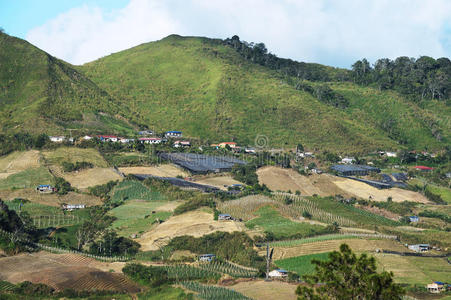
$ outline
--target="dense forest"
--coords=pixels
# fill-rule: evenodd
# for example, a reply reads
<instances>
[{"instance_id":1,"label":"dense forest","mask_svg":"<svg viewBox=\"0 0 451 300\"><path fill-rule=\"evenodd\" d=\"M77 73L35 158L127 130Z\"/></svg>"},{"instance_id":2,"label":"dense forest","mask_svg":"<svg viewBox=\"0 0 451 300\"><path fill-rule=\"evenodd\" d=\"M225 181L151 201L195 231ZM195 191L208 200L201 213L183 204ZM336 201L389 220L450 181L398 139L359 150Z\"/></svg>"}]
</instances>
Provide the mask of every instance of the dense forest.
<instances>
[{"instance_id":1,"label":"dense forest","mask_svg":"<svg viewBox=\"0 0 451 300\"><path fill-rule=\"evenodd\" d=\"M279 71L285 75L295 77L302 80L319 81L352 81L361 85L372 86L381 90L392 89L415 100L431 99L446 100L451 99L451 61L445 57L437 59L423 55L417 59L404 56L392 60L387 58L378 59L372 66L367 59L359 60L353 64L351 70L340 69L312 63L299 62L289 59L280 58L269 52L264 43L249 43L245 41L240 41L239 37L236 35L224 40L224 44L234 49L245 59L271 69ZM339 107L346 106L346 100L340 99L333 104ZM338 98L328 94L326 98ZM306 90L304 84L300 89ZM311 90L312 94L317 93Z\"/></svg>"}]
</instances>

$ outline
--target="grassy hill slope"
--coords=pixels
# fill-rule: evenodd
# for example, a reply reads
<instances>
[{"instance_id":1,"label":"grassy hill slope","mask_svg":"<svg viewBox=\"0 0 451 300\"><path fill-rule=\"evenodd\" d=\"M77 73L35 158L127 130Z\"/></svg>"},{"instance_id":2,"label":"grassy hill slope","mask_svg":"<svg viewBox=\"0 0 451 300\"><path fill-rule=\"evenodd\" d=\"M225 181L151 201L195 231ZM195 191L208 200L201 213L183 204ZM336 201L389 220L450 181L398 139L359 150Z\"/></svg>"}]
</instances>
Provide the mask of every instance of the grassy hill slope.
<instances>
[{"instance_id":1,"label":"grassy hill slope","mask_svg":"<svg viewBox=\"0 0 451 300\"><path fill-rule=\"evenodd\" d=\"M126 103L134 114L130 116L135 122L148 125L157 130L183 130L186 135L208 138L212 141L235 140L243 144L253 145L258 134L266 136L270 147L294 146L299 142L314 148L350 151L358 151L379 148L397 149L407 145L411 147L437 149L449 142L447 134L442 134L442 141L437 140L423 118L423 110L392 92L380 92L370 88L363 88L348 82L331 84L332 88L345 96L351 104L347 109L336 108L319 101L309 93L297 90L283 79L279 73L243 60L236 51L223 45L220 40L172 35L160 41L144 44L103 58L78 68L88 77L121 102ZM431 110L427 112L435 121L438 113ZM439 131L445 133L448 125L439 125Z\"/></svg>"},{"instance_id":2,"label":"grassy hill slope","mask_svg":"<svg viewBox=\"0 0 451 300\"><path fill-rule=\"evenodd\" d=\"M113 117L117 112L122 111L117 104L106 92L97 87L97 85L77 71L70 65L48 54L25 41L0 32L0 124L1 132L11 132L26 131L34 133L45 132L49 134L63 132L62 128L69 127L79 127L96 128L109 123L119 123L124 122ZM109 113L110 117L97 114L103 112Z\"/></svg>"}]
</instances>

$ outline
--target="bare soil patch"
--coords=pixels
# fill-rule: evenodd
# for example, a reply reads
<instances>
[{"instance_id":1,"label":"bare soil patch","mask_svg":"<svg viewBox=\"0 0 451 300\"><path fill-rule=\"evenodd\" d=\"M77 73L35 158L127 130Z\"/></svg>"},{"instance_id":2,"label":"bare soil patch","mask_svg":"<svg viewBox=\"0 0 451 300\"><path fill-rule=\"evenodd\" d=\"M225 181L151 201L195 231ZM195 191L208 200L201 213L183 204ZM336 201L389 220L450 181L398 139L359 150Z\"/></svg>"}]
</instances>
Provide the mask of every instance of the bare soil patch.
<instances>
[{"instance_id":1,"label":"bare soil patch","mask_svg":"<svg viewBox=\"0 0 451 300\"><path fill-rule=\"evenodd\" d=\"M339 180L334 180L334 184L336 184L339 188L344 190L348 193L353 195L359 198L368 199L371 197L373 201L387 201L387 197L392 197L393 202L401 202L406 201L424 203L429 203L428 199L424 196L419 193L412 191L402 189L398 188L382 189L378 189L362 182L359 182L354 180L341 178L336 178Z\"/></svg>"},{"instance_id":2,"label":"bare soil patch","mask_svg":"<svg viewBox=\"0 0 451 300\"><path fill-rule=\"evenodd\" d=\"M140 243L143 251L152 250L157 250L159 245L164 245L171 239L178 236L187 235L198 237L218 231L231 232L244 230L244 224L232 221L215 221L212 213L200 210L190 212L169 218L168 220L152 228L152 230L143 234L139 239L135 240Z\"/></svg>"},{"instance_id":3,"label":"bare soil patch","mask_svg":"<svg viewBox=\"0 0 451 300\"><path fill-rule=\"evenodd\" d=\"M72 186L81 189L85 189L92 186L104 184L110 181L120 180L123 178L118 174L111 168L91 168L93 169L88 169L70 173L64 173L63 175L64 179L71 183Z\"/></svg>"},{"instance_id":4,"label":"bare soil patch","mask_svg":"<svg viewBox=\"0 0 451 300\"><path fill-rule=\"evenodd\" d=\"M327 196L339 194L346 196L346 192L335 185L332 181L333 176L327 174L304 176L291 169L282 169L284 168L269 166L271 167L264 167L257 170L257 174L259 178L259 182L268 186L271 190L275 191L279 190L282 191L289 191L294 192L298 190L304 195L311 196L315 194L321 196Z\"/></svg>"},{"instance_id":5,"label":"bare soil patch","mask_svg":"<svg viewBox=\"0 0 451 300\"><path fill-rule=\"evenodd\" d=\"M22 254L15 256L0 258L0 279L14 283L18 283L24 281L30 281L34 283L43 283L53 287L57 290L62 290L67 288L71 288L77 290L107 290L126 291L134 293L139 291L139 287L120 273L105 272L101 270L120 270L117 263L112 264L100 262L75 254L54 254L43 252L29 254Z\"/></svg>"},{"instance_id":6,"label":"bare soil patch","mask_svg":"<svg viewBox=\"0 0 451 300\"><path fill-rule=\"evenodd\" d=\"M174 177L181 176L185 178L189 176L189 173L178 167L172 164L164 164L155 166L135 167L122 167L118 169L125 174L147 174L162 177Z\"/></svg>"},{"instance_id":7,"label":"bare soil patch","mask_svg":"<svg viewBox=\"0 0 451 300\"><path fill-rule=\"evenodd\" d=\"M247 296L253 299L262 300L285 299L297 299L295 292L298 284L293 284L281 281L276 281L266 282L263 280L256 280L252 281L240 282L235 285L228 287Z\"/></svg>"},{"instance_id":8,"label":"bare soil patch","mask_svg":"<svg viewBox=\"0 0 451 300\"><path fill-rule=\"evenodd\" d=\"M21 198L26 199L32 202L41 204L46 205L58 207L63 203L70 204L83 204L89 206L101 205L102 201L97 197L91 195L72 192L65 195L51 194L44 194L40 193L33 189L22 189L20 190L13 190L15 191L4 190L0 191L0 198L4 200L13 200L16 198Z\"/></svg>"}]
</instances>

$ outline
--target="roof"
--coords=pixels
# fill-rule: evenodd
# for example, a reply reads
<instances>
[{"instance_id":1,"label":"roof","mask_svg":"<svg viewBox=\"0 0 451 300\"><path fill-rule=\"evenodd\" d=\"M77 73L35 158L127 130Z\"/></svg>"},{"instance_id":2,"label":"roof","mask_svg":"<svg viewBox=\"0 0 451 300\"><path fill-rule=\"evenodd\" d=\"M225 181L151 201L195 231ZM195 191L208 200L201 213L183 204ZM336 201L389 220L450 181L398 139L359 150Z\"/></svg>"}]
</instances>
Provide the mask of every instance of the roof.
<instances>
[{"instance_id":1,"label":"roof","mask_svg":"<svg viewBox=\"0 0 451 300\"><path fill-rule=\"evenodd\" d=\"M140 141L142 141L145 140L143 141L148 140L163 140L160 138L139 138Z\"/></svg>"},{"instance_id":2,"label":"roof","mask_svg":"<svg viewBox=\"0 0 451 300\"><path fill-rule=\"evenodd\" d=\"M220 214L217 216L232 216L229 214Z\"/></svg>"},{"instance_id":3,"label":"roof","mask_svg":"<svg viewBox=\"0 0 451 300\"><path fill-rule=\"evenodd\" d=\"M440 281L436 281L433 283L440 285L444 285L445 283Z\"/></svg>"},{"instance_id":4,"label":"roof","mask_svg":"<svg viewBox=\"0 0 451 300\"><path fill-rule=\"evenodd\" d=\"M283 269L276 269L275 271L282 273L287 273L289 272Z\"/></svg>"},{"instance_id":5,"label":"roof","mask_svg":"<svg viewBox=\"0 0 451 300\"><path fill-rule=\"evenodd\" d=\"M168 131L165 133L180 133L180 134L183 132L179 131Z\"/></svg>"},{"instance_id":6,"label":"roof","mask_svg":"<svg viewBox=\"0 0 451 300\"><path fill-rule=\"evenodd\" d=\"M334 165L330 168L333 170L340 172L344 172L361 171L372 171L379 172L380 170L379 168L363 165Z\"/></svg>"},{"instance_id":7,"label":"roof","mask_svg":"<svg viewBox=\"0 0 451 300\"><path fill-rule=\"evenodd\" d=\"M432 170L435 168L424 166L414 166L414 168L422 170Z\"/></svg>"},{"instance_id":8,"label":"roof","mask_svg":"<svg viewBox=\"0 0 451 300\"><path fill-rule=\"evenodd\" d=\"M233 144L234 145L238 144L235 142L221 142L220 145L222 144L231 145Z\"/></svg>"},{"instance_id":9,"label":"roof","mask_svg":"<svg viewBox=\"0 0 451 300\"><path fill-rule=\"evenodd\" d=\"M111 135L100 135L97 137L104 138L117 138L117 136Z\"/></svg>"},{"instance_id":10,"label":"roof","mask_svg":"<svg viewBox=\"0 0 451 300\"><path fill-rule=\"evenodd\" d=\"M50 185L38 185L38 187L50 187Z\"/></svg>"},{"instance_id":11,"label":"roof","mask_svg":"<svg viewBox=\"0 0 451 300\"><path fill-rule=\"evenodd\" d=\"M213 257L216 255L214 254L204 254L200 255L200 257Z\"/></svg>"}]
</instances>

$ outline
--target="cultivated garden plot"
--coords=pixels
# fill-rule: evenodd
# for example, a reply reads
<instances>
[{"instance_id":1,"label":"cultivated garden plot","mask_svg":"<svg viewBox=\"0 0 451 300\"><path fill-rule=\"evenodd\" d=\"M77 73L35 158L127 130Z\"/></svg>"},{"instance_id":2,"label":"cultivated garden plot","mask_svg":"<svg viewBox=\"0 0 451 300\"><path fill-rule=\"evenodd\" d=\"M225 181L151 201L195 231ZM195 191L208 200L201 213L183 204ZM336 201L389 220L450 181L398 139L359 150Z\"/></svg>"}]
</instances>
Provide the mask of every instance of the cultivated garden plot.
<instances>
[{"instance_id":1,"label":"cultivated garden plot","mask_svg":"<svg viewBox=\"0 0 451 300\"><path fill-rule=\"evenodd\" d=\"M25 151L26 152L17 151L9 154L0 158L0 179L4 179L13 174L15 174L28 169L38 168L40 165L40 158L39 151L35 150Z\"/></svg>"},{"instance_id":2,"label":"cultivated garden plot","mask_svg":"<svg viewBox=\"0 0 451 300\"><path fill-rule=\"evenodd\" d=\"M222 287L210 285L207 285L192 281L186 281L181 283L181 285L186 288L197 293L196 296L201 299L208 300L224 299L225 300L252 300L240 293L230 289Z\"/></svg>"}]
</instances>

